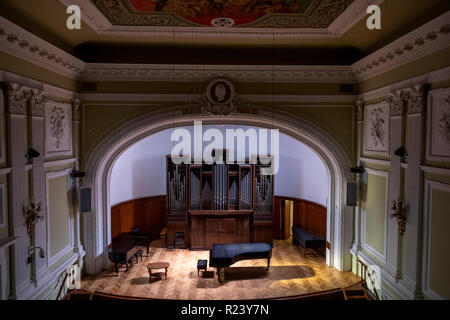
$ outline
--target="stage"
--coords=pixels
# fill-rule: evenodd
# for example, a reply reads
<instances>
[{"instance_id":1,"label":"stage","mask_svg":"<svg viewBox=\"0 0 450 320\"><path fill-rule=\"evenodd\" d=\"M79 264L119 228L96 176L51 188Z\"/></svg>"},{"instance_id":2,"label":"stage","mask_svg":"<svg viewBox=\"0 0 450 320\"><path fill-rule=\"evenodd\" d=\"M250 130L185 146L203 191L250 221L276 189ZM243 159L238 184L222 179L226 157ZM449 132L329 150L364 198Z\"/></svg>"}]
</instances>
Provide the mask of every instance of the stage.
<instances>
[{"instance_id":1,"label":"stage","mask_svg":"<svg viewBox=\"0 0 450 320\"><path fill-rule=\"evenodd\" d=\"M113 267L96 276L85 276L82 280L82 288L92 292L96 291L127 296L163 299L198 300L238 300L274 298L305 294L349 286L359 281L359 277L350 272L341 272L327 266L323 257L303 257L303 249L292 245L290 240L275 240L270 268L266 274L267 263L266 259L241 261L225 269L225 282L220 285L215 274L216 269L208 268L206 273L200 272L200 277L197 276L197 259L209 259L209 251L192 251L180 249L163 249L159 240L152 242L150 250L150 258L144 255L144 259L127 272L122 267L118 277ZM150 283L146 265L150 263L164 261L170 263L167 280L154 278Z\"/></svg>"}]
</instances>

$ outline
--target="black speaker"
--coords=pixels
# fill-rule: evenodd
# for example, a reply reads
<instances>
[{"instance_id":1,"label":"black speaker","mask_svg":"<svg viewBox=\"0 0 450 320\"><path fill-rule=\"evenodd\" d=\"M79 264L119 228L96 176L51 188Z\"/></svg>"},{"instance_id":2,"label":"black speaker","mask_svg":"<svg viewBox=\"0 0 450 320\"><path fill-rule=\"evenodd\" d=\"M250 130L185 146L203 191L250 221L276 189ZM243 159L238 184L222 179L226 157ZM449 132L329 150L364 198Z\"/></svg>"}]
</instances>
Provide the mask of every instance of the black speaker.
<instances>
[{"instance_id":1,"label":"black speaker","mask_svg":"<svg viewBox=\"0 0 450 320\"><path fill-rule=\"evenodd\" d=\"M91 188L80 188L80 211L83 212L91 212Z\"/></svg>"},{"instance_id":2,"label":"black speaker","mask_svg":"<svg viewBox=\"0 0 450 320\"><path fill-rule=\"evenodd\" d=\"M357 206L357 187L358 187L357 183L349 182L347 184L347 196L346 205L349 206L353 206L353 207Z\"/></svg>"}]
</instances>

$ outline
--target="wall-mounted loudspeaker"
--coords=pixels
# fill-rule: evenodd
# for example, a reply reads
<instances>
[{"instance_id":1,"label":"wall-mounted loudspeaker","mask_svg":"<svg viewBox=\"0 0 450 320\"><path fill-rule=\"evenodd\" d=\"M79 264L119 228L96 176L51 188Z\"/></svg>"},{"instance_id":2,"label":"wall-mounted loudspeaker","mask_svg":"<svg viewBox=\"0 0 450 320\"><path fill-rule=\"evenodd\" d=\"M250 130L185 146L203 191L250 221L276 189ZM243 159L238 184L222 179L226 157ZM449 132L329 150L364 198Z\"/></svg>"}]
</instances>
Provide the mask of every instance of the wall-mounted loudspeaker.
<instances>
[{"instance_id":1,"label":"wall-mounted loudspeaker","mask_svg":"<svg viewBox=\"0 0 450 320\"><path fill-rule=\"evenodd\" d=\"M80 211L83 212L91 212L91 188L80 188Z\"/></svg>"},{"instance_id":2,"label":"wall-mounted loudspeaker","mask_svg":"<svg viewBox=\"0 0 450 320\"><path fill-rule=\"evenodd\" d=\"M353 207L357 206L357 183L349 182L347 184L347 196L346 205L349 206L353 206Z\"/></svg>"}]
</instances>

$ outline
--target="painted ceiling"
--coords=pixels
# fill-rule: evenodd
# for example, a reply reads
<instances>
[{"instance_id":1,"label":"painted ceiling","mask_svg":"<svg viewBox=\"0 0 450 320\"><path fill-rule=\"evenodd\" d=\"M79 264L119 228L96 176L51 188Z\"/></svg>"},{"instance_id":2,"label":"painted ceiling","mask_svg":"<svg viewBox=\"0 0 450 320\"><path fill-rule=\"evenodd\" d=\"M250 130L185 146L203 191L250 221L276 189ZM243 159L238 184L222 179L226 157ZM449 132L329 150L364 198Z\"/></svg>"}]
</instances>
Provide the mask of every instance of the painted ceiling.
<instances>
[{"instance_id":1,"label":"painted ceiling","mask_svg":"<svg viewBox=\"0 0 450 320\"><path fill-rule=\"evenodd\" d=\"M122 26L140 26L219 27L285 28L326 28L355 0L91 0L113 25Z\"/></svg>"}]
</instances>

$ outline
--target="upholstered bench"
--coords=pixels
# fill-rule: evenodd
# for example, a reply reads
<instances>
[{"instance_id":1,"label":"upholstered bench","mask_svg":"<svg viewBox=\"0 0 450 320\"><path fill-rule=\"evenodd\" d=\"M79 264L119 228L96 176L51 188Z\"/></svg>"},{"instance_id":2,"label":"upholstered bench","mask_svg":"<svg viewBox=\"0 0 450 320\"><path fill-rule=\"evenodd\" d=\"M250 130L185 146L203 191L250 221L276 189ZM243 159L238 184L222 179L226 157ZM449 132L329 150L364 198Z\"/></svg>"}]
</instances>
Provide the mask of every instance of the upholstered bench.
<instances>
[{"instance_id":1,"label":"upholstered bench","mask_svg":"<svg viewBox=\"0 0 450 320\"><path fill-rule=\"evenodd\" d=\"M326 244L325 240L321 237L317 235L311 233L297 226L293 226L292 228L293 234L293 243L299 243L304 249L304 256L308 255L307 254L307 249L311 249L317 252L320 249L325 248L325 244Z\"/></svg>"},{"instance_id":2,"label":"upholstered bench","mask_svg":"<svg viewBox=\"0 0 450 320\"><path fill-rule=\"evenodd\" d=\"M199 259L201 260L198 260L197 266L198 272L198 277L199 275L200 270L204 270L205 273L207 270L207 260L203 259Z\"/></svg>"}]
</instances>

